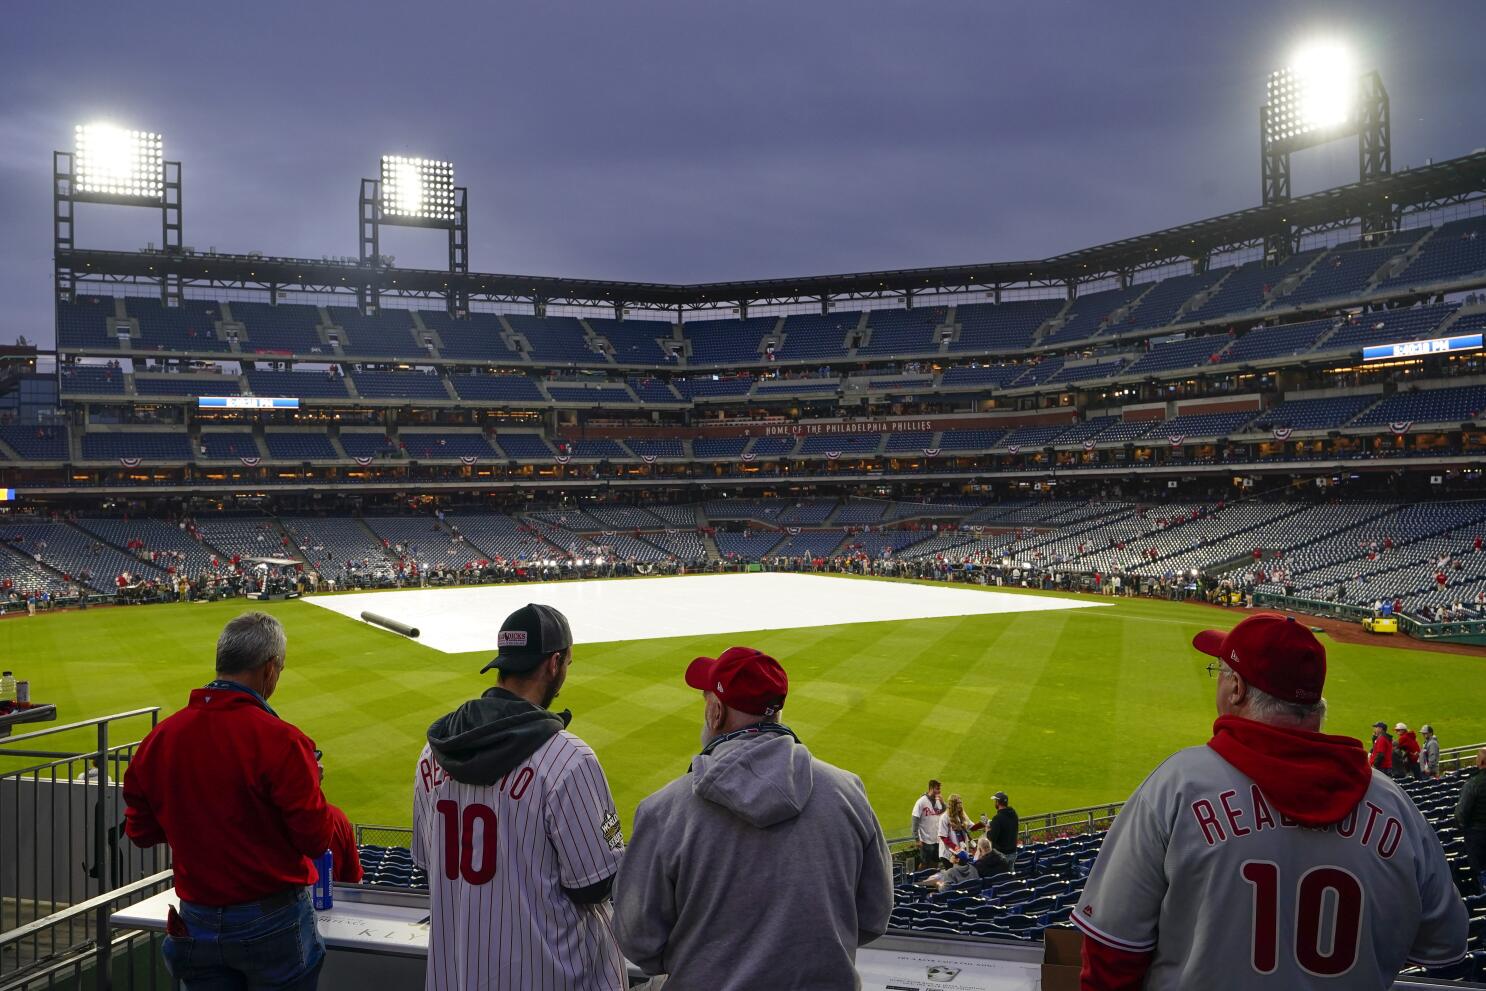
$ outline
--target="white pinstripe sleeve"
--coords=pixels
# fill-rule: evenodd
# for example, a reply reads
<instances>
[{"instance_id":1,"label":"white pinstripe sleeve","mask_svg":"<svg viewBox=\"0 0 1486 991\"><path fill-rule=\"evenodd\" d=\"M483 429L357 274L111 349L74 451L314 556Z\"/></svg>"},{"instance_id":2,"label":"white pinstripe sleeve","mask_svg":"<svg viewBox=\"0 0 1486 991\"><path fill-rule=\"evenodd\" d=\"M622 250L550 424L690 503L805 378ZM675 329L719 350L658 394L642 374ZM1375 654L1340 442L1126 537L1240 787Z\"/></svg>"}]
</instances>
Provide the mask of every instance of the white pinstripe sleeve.
<instances>
[{"instance_id":1,"label":"white pinstripe sleeve","mask_svg":"<svg viewBox=\"0 0 1486 991\"><path fill-rule=\"evenodd\" d=\"M548 837L558 855L560 884L566 889L577 889L600 882L616 873L623 854L623 838L615 803L605 776L596 757L588 747L580 743L580 750L568 764L563 775L547 793L547 802L544 812Z\"/></svg>"},{"instance_id":2,"label":"white pinstripe sleeve","mask_svg":"<svg viewBox=\"0 0 1486 991\"><path fill-rule=\"evenodd\" d=\"M411 844L411 855L415 864L426 871L429 863L429 844L431 837L429 826L429 780L428 769L433 759L429 748L426 744L415 767L413 787L413 834Z\"/></svg>"}]
</instances>

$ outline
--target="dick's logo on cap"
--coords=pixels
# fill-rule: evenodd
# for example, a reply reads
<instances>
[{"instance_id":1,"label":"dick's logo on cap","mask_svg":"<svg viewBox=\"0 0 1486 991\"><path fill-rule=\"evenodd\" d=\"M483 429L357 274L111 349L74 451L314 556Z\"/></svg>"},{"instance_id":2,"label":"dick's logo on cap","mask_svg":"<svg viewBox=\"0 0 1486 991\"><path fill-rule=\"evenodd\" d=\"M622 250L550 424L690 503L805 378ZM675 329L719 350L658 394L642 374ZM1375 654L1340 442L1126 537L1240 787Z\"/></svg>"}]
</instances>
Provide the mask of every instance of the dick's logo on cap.
<instances>
[{"instance_id":1,"label":"dick's logo on cap","mask_svg":"<svg viewBox=\"0 0 1486 991\"><path fill-rule=\"evenodd\" d=\"M509 647L525 647L528 643L528 632L523 630L501 630L498 637L498 647L503 649Z\"/></svg>"}]
</instances>

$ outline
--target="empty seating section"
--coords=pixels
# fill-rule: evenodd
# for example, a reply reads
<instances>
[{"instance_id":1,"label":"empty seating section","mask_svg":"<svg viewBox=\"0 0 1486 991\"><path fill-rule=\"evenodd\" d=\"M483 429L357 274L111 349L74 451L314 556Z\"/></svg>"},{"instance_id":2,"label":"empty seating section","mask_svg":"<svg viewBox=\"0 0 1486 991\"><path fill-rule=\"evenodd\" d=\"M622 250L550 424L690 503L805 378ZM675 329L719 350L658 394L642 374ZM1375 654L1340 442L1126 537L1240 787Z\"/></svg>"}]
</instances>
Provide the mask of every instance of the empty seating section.
<instances>
[{"instance_id":1,"label":"empty seating section","mask_svg":"<svg viewBox=\"0 0 1486 991\"><path fill-rule=\"evenodd\" d=\"M673 527L695 527L697 523L697 507L689 504L673 505L667 504L647 506L649 512L667 525Z\"/></svg>"},{"instance_id":2,"label":"empty seating section","mask_svg":"<svg viewBox=\"0 0 1486 991\"><path fill-rule=\"evenodd\" d=\"M496 314L481 312L471 313L460 319L442 311L419 311L419 318L425 326L436 333L440 343L439 354L445 358L475 360L507 361L519 359L521 355L503 339L504 328Z\"/></svg>"},{"instance_id":3,"label":"empty seating section","mask_svg":"<svg viewBox=\"0 0 1486 991\"><path fill-rule=\"evenodd\" d=\"M416 562L422 568L439 565L461 569L465 564L487 560L486 555L456 531L430 516L404 516L400 517L366 517L361 521L378 538L387 542L386 552L397 558L410 562Z\"/></svg>"},{"instance_id":4,"label":"empty seating section","mask_svg":"<svg viewBox=\"0 0 1486 991\"><path fill-rule=\"evenodd\" d=\"M1266 303L1270 292L1288 277L1305 269L1322 251L1318 249L1295 254L1278 266L1270 266L1261 260L1245 263L1232 272L1208 297L1202 304L1187 311L1179 322L1202 321L1258 310Z\"/></svg>"},{"instance_id":5,"label":"empty seating section","mask_svg":"<svg viewBox=\"0 0 1486 991\"><path fill-rule=\"evenodd\" d=\"M795 449L796 438L792 436L770 436L756 438L749 453L760 456L778 456L787 454Z\"/></svg>"},{"instance_id":6,"label":"empty seating section","mask_svg":"<svg viewBox=\"0 0 1486 991\"><path fill-rule=\"evenodd\" d=\"M198 532L205 543L230 558L235 555L243 559L276 555L281 551L282 535L273 520L265 517L249 517L199 514L193 518Z\"/></svg>"},{"instance_id":7,"label":"empty seating section","mask_svg":"<svg viewBox=\"0 0 1486 991\"><path fill-rule=\"evenodd\" d=\"M871 454L876 452L881 443L883 435L879 433L869 434L812 435L804 437L798 453L803 456L825 454L831 452L850 454Z\"/></svg>"},{"instance_id":8,"label":"empty seating section","mask_svg":"<svg viewBox=\"0 0 1486 991\"><path fill-rule=\"evenodd\" d=\"M869 378L869 387L873 390L888 390L895 394L901 394L907 392L926 392L933 389L933 380L931 374L921 376L906 376L887 378Z\"/></svg>"},{"instance_id":9,"label":"empty seating section","mask_svg":"<svg viewBox=\"0 0 1486 991\"><path fill-rule=\"evenodd\" d=\"M1000 388L1007 388L1026 371L1027 366L1017 365L993 365L995 366L953 367L945 370L941 378L941 385L946 388L977 386Z\"/></svg>"},{"instance_id":10,"label":"empty seating section","mask_svg":"<svg viewBox=\"0 0 1486 991\"><path fill-rule=\"evenodd\" d=\"M140 561L147 561L171 573L180 574L192 579L212 569L212 563L215 558L220 568L225 562L215 552L179 525L152 518L123 519L103 518L84 518L77 521L79 528ZM129 545L137 542L143 546L129 549ZM112 577L101 574L100 578Z\"/></svg>"},{"instance_id":11,"label":"empty seating section","mask_svg":"<svg viewBox=\"0 0 1486 991\"><path fill-rule=\"evenodd\" d=\"M521 434L498 434L495 438L496 444L506 457L514 459L550 459L554 453L540 434Z\"/></svg>"},{"instance_id":12,"label":"empty seating section","mask_svg":"<svg viewBox=\"0 0 1486 991\"><path fill-rule=\"evenodd\" d=\"M841 505L832 519L833 523L844 526L858 526L881 522L891 504L883 500L863 499L853 499Z\"/></svg>"},{"instance_id":13,"label":"empty seating section","mask_svg":"<svg viewBox=\"0 0 1486 991\"><path fill-rule=\"evenodd\" d=\"M663 339L672 341L673 324L661 321L625 320L620 321L606 318L587 318L587 323L594 333L602 337L612 345L614 361L621 364L663 365L673 363L671 353L658 342Z\"/></svg>"},{"instance_id":14,"label":"empty seating section","mask_svg":"<svg viewBox=\"0 0 1486 991\"><path fill-rule=\"evenodd\" d=\"M880 558L895 555L934 536L932 531L900 531L892 531L852 535L847 538L843 551L847 553L862 553L871 558Z\"/></svg>"},{"instance_id":15,"label":"empty seating section","mask_svg":"<svg viewBox=\"0 0 1486 991\"><path fill-rule=\"evenodd\" d=\"M251 431L215 431L203 430L200 436L201 457L220 460L224 459L255 458L260 456L259 448Z\"/></svg>"},{"instance_id":16,"label":"empty seating section","mask_svg":"<svg viewBox=\"0 0 1486 991\"><path fill-rule=\"evenodd\" d=\"M1081 363L1077 365L1065 364L1053 373L1040 381L1048 383L1086 381L1113 377L1121 373L1121 369L1125 366L1127 359L1123 357Z\"/></svg>"},{"instance_id":17,"label":"empty seating section","mask_svg":"<svg viewBox=\"0 0 1486 991\"><path fill-rule=\"evenodd\" d=\"M1154 427L1162 423L1161 419L1153 420L1118 420L1099 433L1095 439L1097 445L1106 445L1118 443L1127 443L1142 437Z\"/></svg>"},{"instance_id":18,"label":"empty seating section","mask_svg":"<svg viewBox=\"0 0 1486 991\"><path fill-rule=\"evenodd\" d=\"M342 399L349 397L343 377L325 372L297 372L262 369L250 369L245 372L248 388L254 396L265 397L318 398Z\"/></svg>"},{"instance_id":19,"label":"empty seating section","mask_svg":"<svg viewBox=\"0 0 1486 991\"><path fill-rule=\"evenodd\" d=\"M923 449L933 447L934 431L898 431L889 434L884 449L887 453L904 452L916 454L921 453Z\"/></svg>"},{"instance_id":20,"label":"empty seating section","mask_svg":"<svg viewBox=\"0 0 1486 991\"><path fill-rule=\"evenodd\" d=\"M847 338L859 324L861 313L857 311L827 314L792 314L785 318L783 326L783 340L775 355L778 360L815 359L842 359L846 357Z\"/></svg>"},{"instance_id":21,"label":"empty seating section","mask_svg":"<svg viewBox=\"0 0 1486 991\"><path fill-rule=\"evenodd\" d=\"M1076 444L1080 444L1084 441L1094 439L1118 422L1118 418L1113 416L1099 416L1068 427L1053 440L1054 446L1066 446Z\"/></svg>"},{"instance_id":22,"label":"empty seating section","mask_svg":"<svg viewBox=\"0 0 1486 991\"><path fill-rule=\"evenodd\" d=\"M618 505L612 506L594 506L585 507L585 513L608 529L649 530L666 526L665 521L642 507Z\"/></svg>"},{"instance_id":23,"label":"empty seating section","mask_svg":"<svg viewBox=\"0 0 1486 991\"><path fill-rule=\"evenodd\" d=\"M1221 361L1220 355L1230 343L1230 339L1224 335L1205 336L1155 344L1123 371L1122 375L1145 375L1174 370L1198 368Z\"/></svg>"},{"instance_id":24,"label":"empty seating section","mask_svg":"<svg viewBox=\"0 0 1486 991\"><path fill-rule=\"evenodd\" d=\"M617 441L607 438L598 438L594 439L576 439L559 443L560 451L565 445L567 454L576 459L587 460L627 458L629 455Z\"/></svg>"},{"instance_id":25,"label":"empty seating section","mask_svg":"<svg viewBox=\"0 0 1486 991\"><path fill-rule=\"evenodd\" d=\"M328 351L317 329L322 319L318 307L296 304L272 304L249 302L234 302L229 304L232 318L243 325L246 337L239 347L246 352L298 354L310 354Z\"/></svg>"},{"instance_id":26,"label":"empty seating section","mask_svg":"<svg viewBox=\"0 0 1486 991\"><path fill-rule=\"evenodd\" d=\"M324 433L312 432L267 431L265 435L265 442L271 458L281 460L306 461L335 460L340 458L329 438ZM380 435L374 435L381 445L386 440Z\"/></svg>"},{"instance_id":27,"label":"empty seating section","mask_svg":"<svg viewBox=\"0 0 1486 991\"><path fill-rule=\"evenodd\" d=\"M1433 233L1407 268L1383 281L1379 287L1389 289L1425 285L1431 283L1458 279L1486 271L1486 218L1475 217L1444 224Z\"/></svg>"},{"instance_id":28,"label":"empty seating section","mask_svg":"<svg viewBox=\"0 0 1486 991\"><path fill-rule=\"evenodd\" d=\"M570 383L564 384L547 384L546 389L554 402L575 404L634 405L636 400L625 387L620 385L592 386Z\"/></svg>"},{"instance_id":29,"label":"empty seating section","mask_svg":"<svg viewBox=\"0 0 1486 991\"><path fill-rule=\"evenodd\" d=\"M1318 351L1357 349L1370 345L1409 341L1434 337L1441 324L1457 311L1457 304L1436 304L1409 308L1357 314L1347 319L1317 347Z\"/></svg>"},{"instance_id":30,"label":"empty seating section","mask_svg":"<svg viewBox=\"0 0 1486 991\"><path fill-rule=\"evenodd\" d=\"M810 378L767 380L759 382L754 388L754 397L762 398L772 394L777 396L810 394L823 395L833 395L840 389L840 379L833 378Z\"/></svg>"},{"instance_id":31,"label":"empty seating section","mask_svg":"<svg viewBox=\"0 0 1486 991\"><path fill-rule=\"evenodd\" d=\"M115 579L126 572L135 579L165 580L169 575L164 568L113 547L92 534L64 523L14 522L0 522L0 537L14 552L31 560L33 566L43 565L99 591L114 593L117 589Z\"/></svg>"},{"instance_id":32,"label":"empty seating section","mask_svg":"<svg viewBox=\"0 0 1486 991\"><path fill-rule=\"evenodd\" d=\"M132 341L134 349L180 351L226 351L230 347L216 329L216 323L221 317L219 302L199 300L183 300L177 307L166 307L156 298L130 297L125 299L126 312L139 325L139 336Z\"/></svg>"},{"instance_id":33,"label":"empty seating section","mask_svg":"<svg viewBox=\"0 0 1486 991\"><path fill-rule=\"evenodd\" d=\"M1067 301L1060 299L1010 301L997 304L991 303L968 304L956 307L955 320L960 329L949 350L953 352L994 353L1020 351L1029 346L1038 329L1062 310Z\"/></svg>"},{"instance_id":34,"label":"empty seating section","mask_svg":"<svg viewBox=\"0 0 1486 991\"><path fill-rule=\"evenodd\" d=\"M192 460L188 435L180 432L127 432L86 433L82 438L82 458L88 460L138 458L147 460L183 462Z\"/></svg>"},{"instance_id":35,"label":"empty seating section","mask_svg":"<svg viewBox=\"0 0 1486 991\"><path fill-rule=\"evenodd\" d=\"M1340 427L1370 405L1378 400L1379 396L1374 394L1361 396L1349 396L1293 400L1286 401L1260 414L1251 424L1250 430L1271 430L1276 427L1302 431L1329 429Z\"/></svg>"},{"instance_id":36,"label":"empty seating section","mask_svg":"<svg viewBox=\"0 0 1486 991\"><path fill-rule=\"evenodd\" d=\"M12 548L4 528L0 525L0 582L9 581L11 590L24 597L32 593L59 596L67 592L68 587L62 576L51 572L39 565L19 546Z\"/></svg>"},{"instance_id":37,"label":"empty seating section","mask_svg":"<svg viewBox=\"0 0 1486 991\"><path fill-rule=\"evenodd\" d=\"M141 395L192 397L207 396L232 396L241 394L241 380L235 376L221 375L206 377L179 375L164 375L153 377L134 375L134 386L136 394Z\"/></svg>"},{"instance_id":38,"label":"empty seating section","mask_svg":"<svg viewBox=\"0 0 1486 991\"><path fill-rule=\"evenodd\" d=\"M1149 288L1147 283L1123 289L1110 289L1077 298L1070 305L1069 314L1061 326L1042 338L1038 343L1044 345L1064 343L1090 338L1098 334L1102 325Z\"/></svg>"},{"instance_id":39,"label":"empty seating section","mask_svg":"<svg viewBox=\"0 0 1486 991\"><path fill-rule=\"evenodd\" d=\"M805 531L791 536L782 544L770 550L768 556L787 558L813 558L830 556L841 544L846 535L844 529Z\"/></svg>"},{"instance_id":40,"label":"empty seating section","mask_svg":"<svg viewBox=\"0 0 1486 991\"><path fill-rule=\"evenodd\" d=\"M343 580L352 575L384 576L393 573L392 562L384 552L381 542L358 519L301 517L281 519L281 523L292 543L315 570L323 576Z\"/></svg>"},{"instance_id":41,"label":"empty seating section","mask_svg":"<svg viewBox=\"0 0 1486 991\"><path fill-rule=\"evenodd\" d=\"M575 317L558 316L542 318L528 315L512 314L505 317L512 330L525 338L529 346L529 354L535 361L562 364L607 364L608 358L589 343L582 323Z\"/></svg>"},{"instance_id":42,"label":"empty seating section","mask_svg":"<svg viewBox=\"0 0 1486 991\"><path fill-rule=\"evenodd\" d=\"M348 456L354 458L369 458L388 457L398 450L397 445L386 435L379 431L357 431L343 430L339 437L340 444ZM270 440L269 449L273 450L273 441Z\"/></svg>"},{"instance_id":43,"label":"empty seating section","mask_svg":"<svg viewBox=\"0 0 1486 991\"><path fill-rule=\"evenodd\" d=\"M1026 448L1037 448L1046 446L1069 428L1066 424L1017 427L1000 439L994 446L999 449Z\"/></svg>"},{"instance_id":44,"label":"empty seating section","mask_svg":"<svg viewBox=\"0 0 1486 991\"><path fill-rule=\"evenodd\" d=\"M1400 252L1398 248L1384 247L1349 250L1337 250L1321 258L1295 289L1274 301L1273 305L1283 307L1339 298L1362 292L1382 265Z\"/></svg>"},{"instance_id":45,"label":"empty seating section","mask_svg":"<svg viewBox=\"0 0 1486 991\"><path fill-rule=\"evenodd\" d=\"M702 538L694 532L681 533L649 533L642 537L644 541L655 546L683 563L701 563L707 559L707 550Z\"/></svg>"},{"instance_id":46,"label":"empty seating section","mask_svg":"<svg viewBox=\"0 0 1486 991\"><path fill-rule=\"evenodd\" d=\"M490 402L537 403L546 401L537 384L527 375L455 374L449 378L457 394L464 400Z\"/></svg>"},{"instance_id":47,"label":"empty seating section","mask_svg":"<svg viewBox=\"0 0 1486 991\"><path fill-rule=\"evenodd\" d=\"M565 507L548 511L528 513L528 518L539 523L544 530L558 528L575 533L595 533L610 528L606 522L590 515L579 507Z\"/></svg>"},{"instance_id":48,"label":"empty seating section","mask_svg":"<svg viewBox=\"0 0 1486 991\"><path fill-rule=\"evenodd\" d=\"M777 522L778 518L790 505L781 499L756 499L730 498L709 500L704 505L704 511L711 520L755 520L767 522Z\"/></svg>"},{"instance_id":49,"label":"empty seating section","mask_svg":"<svg viewBox=\"0 0 1486 991\"><path fill-rule=\"evenodd\" d=\"M426 353L426 347L413 336L413 319L409 310L383 309L375 315L367 315L352 307L329 307L328 312L332 323L344 331L340 343L342 352L348 355L398 357L407 358Z\"/></svg>"},{"instance_id":50,"label":"empty seating section","mask_svg":"<svg viewBox=\"0 0 1486 991\"><path fill-rule=\"evenodd\" d=\"M671 387L668 383L660 379L650 377L632 378L627 380L631 390L641 403L649 404L680 403L684 401Z\"/></svg>"},{"instance_id":51,"label":"empty seating section","mask_svg":"<svg viewBox=\"0 0 1486 991\"><path fill-rule=\"evenodd\" d=\"M1123 320L1104 329L1104 336L1164 326L1177 320L1179 311L1194 295L1207 289L1219 280L1225 272L1218 271L1169 277L1156 283L1137 302Z\"/></svg>"},{"instance_id":52,"label":"empty seating section","mask_svg":"<svg viewBox=\"0 0 1486 991\"><path fill-rule=\"evenodd\" d=\"M112 296L77 296L73 302L58 302L56 312L58 347L62 349L73 348L116 348L118 343L116 336L109 329L107 321L115 316L115 302Z\"/></svg>"},{"instance_id":53,"label":"empty seating section","mask_svg":"<svg viewBox=\"0 0 1486 991\"><path fill-rule=\"evenodd\" d=\"M776 531L749 534L730 532L718 532L715 537L715 541L722 558L736 560L758 560L770 554L774 548L781 543L786 534Z\"/></svg>"},{"instance_id":54,"label":"empty seating section","mask_svg":"<svg viewBox=\"0 0 1486 991\"><path fill-rule=\"evenodd\" d=\"M419 431L403 430L398 436L410 458L424 460L446 458L450 459L464 457L489 458L496 456L496 452L481 433L435 433Z\"/></svg>"},{"instance_id":55,"label":"empty seating section","mask_svg":"<svg viewBox=\"0 0 1486 991\"><path fill-rule=\"evenodd\" d=\"M683 443L680 439L668 438L626 440L625 445L638 457L648 457L678 459L686 457Z\"/></svg>"},{"instance_id":56,"label":"empty seating section","mask_svg":"<svg viewBox=\"0 0 1486 991\"><path fill-rule=\"evenodd\" d=\"M448 514L444 521L455 528L488 559L498 558L511 561L532 561L553 557L557 552L557 548L530 531L522 529L522 525L508 516L492 513L488 514Z\"/></svg>"},{"instance_id":57,"label":"empty seating section","mask_svg":"<svg viewBox=\"0 0 1486 991\"><path fill-rule=\"evenodd\" d=\"M692 449L693 457L700 459L725 458L729 459L738 457L743 453L749 442L749 437L729 437L727 438L698 438L692 441Z\"/></svg>"},{"instance_id":58,"label":"empty seating section","mask_svg":"<svg viewBox=\"0 0 1486 991\"><path fill-rule=\"evenodd\" d=\"M997 443L1008 431L997 429L986 430L974 429L960 429L958 430L947 430L942 433L940 447L947 452L987 451Z\"/></svg>"},{"instance_id":59,"label":"empty seating section","mask_svg":"<svg viewBox=\"0 0 1486 991\"><path fill-rule=\"evenodd\" d=\"M1292 324L1255 328L1237 339L1221 357L1220 364L1243 363L1294 356L1309 351L1320 337L1330 329L1335 321L1328 319L1321 319Z\"/></svg>"},{"instance_id":60,"label":"empty seating section","mask_svg":"<svg viewBox=\"0 0 1486 991\"><path fill-rule=\"evenodd\" d=\"M68 429L63 426L11 424L0 426L0 440L12 448L22 460L67 461L70 457L70 446Z\"/></svg>"},{"instance_id":61,"label":"empty seating section","mask_svg":"<svg viewBox=\"0 0 1486 991\"><path fill-rule=\"evenodd\" d=\"M678 391L682 397L688 400L708 398L719 399L740 398L748 395L753 388L754 378L747 376L715 378L695 378L678 380L676 384Z\"/></svg>"},{"instance_id":62,"label":"empty seating section","mask_svg":"<svg viewBox=\"0 0 1486 991\"><path fill-rule=\"evenodd\" d=\"M109 394L122 395L125 391L123 372L118 368L96 365L71 365L63 367L60 388L63 393L95 395L100 394Z\"/></svg>"},{"instance_id":63,"label":"empty seating section","mask_svg":"<svg viewBox=\"0 0 1486 991\"><path fill-rule=\"evenodd\" d=\"M1466 386L1405 392L1390 396L1355 419L1351 426L1377 426L1400 422L1435 423L1450 423L1455 424L1480 420L1486 407L1486 386Z\"/></svg>"},{"instance_id":64,"label":"empty seating section","mask_svg":"<svg viewBox=\"0 0 1486 991\"><path fill-rule=\"evenodd\" d=\"M1025 388L1041 384L1050 380L1062 370L1064 363L1064 358L1050 357L1038 362L1028 365L1022 375L1010 384L1010 388Z\"/></svg>"},{"instance_id":65,"label":"empty seating section","mask_svg":"<svg viewBox=\"0 0 1486 991\"><path fill-rule=\"evenodd\" d=\"M436 374L413 372L359 371L353 374L352 378L359 395L365 398L411 399L448 401L450 397L442 378Z\"/></svg>"},{"instance_id":66,"label":"empty seating section","mask_svg":"<svg viewBox=\"0 0 1486 991\"><path fill-rule=\"evenodd\" d=\"M868 312L868 325L871 329L869 343L857 349L857 355L886 356L924 354L939 351L937 328L944 323L947 314L941 307L915 310L874 310Z\"/></svg>"},{"instance_id":67,"label":"empty seating section","mask_svg":"<svg viewBox=\"0 0 1486 991\"><path fill-rule=\"evenodd\" d=\"M745 320L708 320L685 324L684 337L690 344L689 363L694 365L756 363L760 360L763 335L774 333L778 321L776 317L752 317Z\"/></svg>"},{"instance_id":68,"label":"empty seating section","mask_svg":"<svg viewBox=\"0 0 1486 991\"><path fill-rule=\"evenodd\" d=\"M1253 411L1238 412L1180 415L1164 422L1160 427L1151 431L1151 435L1169 438L1180 436L1191 439L1218 437L1225 437L1235 432L1255 416Z\"/></svg>"}]
</instances>

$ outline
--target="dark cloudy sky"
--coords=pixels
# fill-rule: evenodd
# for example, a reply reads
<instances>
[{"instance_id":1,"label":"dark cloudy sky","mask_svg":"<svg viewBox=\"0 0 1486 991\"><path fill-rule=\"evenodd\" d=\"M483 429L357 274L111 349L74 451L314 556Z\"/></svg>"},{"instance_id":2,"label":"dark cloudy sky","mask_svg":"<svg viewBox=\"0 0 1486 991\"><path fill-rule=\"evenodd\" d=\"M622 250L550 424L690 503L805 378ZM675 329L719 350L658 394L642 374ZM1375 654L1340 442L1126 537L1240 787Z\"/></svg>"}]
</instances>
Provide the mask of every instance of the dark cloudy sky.
<instances>
[{"instance_id":1,"label":"dark cloudy sky","mask_svg":"<svg viewBox=\"0 0 1486 991\"><path fill-rule=\"evenodd\" d=\"M45 2L12 0L0 44L0 341L22 334L50 342L50 150L70 147L72 124L102 118L165 134L167 155L185 162L187 244L311 257L356 254L356 184L386 151L449 158L470 190L474 270L686 282L1039 257L1253 205L1259 200L1257 117L1265 76L1303 38L1326 34L1349 42L1363 67L1379 68L1392 95L1395 168L1486 146L1486 4L1482 0L1085 2L1050 0L746 0L569 0L478 2ZM134 249L160 237L153 215L93 206L79 213L79 244ZM1296 158L1297 193L1355 179L1355 144L1343 142ZM394 230L382 247L402 264L438 267L446 260L438 233Z\"/></svg>"}]
</instances>

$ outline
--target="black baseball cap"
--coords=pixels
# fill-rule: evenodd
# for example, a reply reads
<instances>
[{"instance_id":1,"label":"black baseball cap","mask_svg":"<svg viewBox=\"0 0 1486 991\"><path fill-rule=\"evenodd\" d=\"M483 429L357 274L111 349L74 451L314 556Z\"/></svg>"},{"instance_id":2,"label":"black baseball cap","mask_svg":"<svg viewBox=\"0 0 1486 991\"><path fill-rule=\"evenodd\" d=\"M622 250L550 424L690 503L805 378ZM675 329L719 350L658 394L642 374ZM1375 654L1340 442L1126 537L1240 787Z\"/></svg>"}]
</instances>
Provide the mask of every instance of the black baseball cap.
<instances>
[{"instance_id":1,"label":"black baseball cap","mask_svg":"<svg viewBox=\"0 0 1486 991\"><path fill-rule=\"evenodd\" d=\"M535 669L546 656L571 648L573 642L570 627L565 616L553 606L529 604L512 613L502 624L498 636L498 654L481 669L481 674L495 667L503 672L522 673Z\"/></svg>"}]
</instances>

